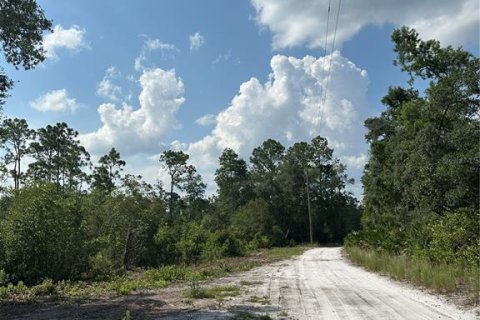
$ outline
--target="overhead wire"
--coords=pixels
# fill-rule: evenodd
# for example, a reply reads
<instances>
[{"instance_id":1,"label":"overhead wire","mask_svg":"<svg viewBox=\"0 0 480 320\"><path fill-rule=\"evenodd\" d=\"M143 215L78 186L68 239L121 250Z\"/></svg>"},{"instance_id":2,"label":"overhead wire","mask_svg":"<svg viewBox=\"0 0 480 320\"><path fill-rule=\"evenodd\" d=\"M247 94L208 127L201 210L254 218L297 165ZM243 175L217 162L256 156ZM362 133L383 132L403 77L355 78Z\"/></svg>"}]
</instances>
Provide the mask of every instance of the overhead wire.
<instances>
[{"instance_id":1,"label":"overhead wire","mask_svg":"<svg viewBox=\"0 0 480 320\"><path fill-rule=\"evenodd\" d=\"M309 171L305 170L306 179L306 183L308 202L309 221L310 227L310 240L313 244L312 220L310 209L310 196L308 178L308 172ZM331 4L331 0L329 0L328 4L327 17L326 31L324 44L325 56L326 57L328 53L328 40L329 30L330 18ZM322 97L320 97L319 115L318 120L318 125L321 125L323 114L323 109ZM335 42L336 32L338 26L338 22L339 10L338 8L337 14L337 18L336 18L334 38L333 42L332 49L333 50ZM328 85L328 75L327 77L327 81L326 85L324 89L325 95L326 97L326 92ZM324 68L322 68L320 74L320 80L324 74ZM332 50L330 53L330 66L331 64L331 54ZM320 179L319 183L321 183L321 175ZM339 7L340 9L340 2ZM329 72L329 70L326 71Z\"/></svg>"},{"instance_id":2,"label":"overhead wire","mask_svg":"<svg viewBox=\"0 0 480 320\"><path fill-rule=\"evenodd\" d=\"M330 20L331 2L331 0L329 0L328 4L327 17L326 29L324 41L324 44L325 58L328 54L328 37ZM324 90L321 92L319 110L318 125L321 125L321 123L323 115L322 102L323 98ZM323 67L320 71L320 77L318 78L322 79L324 75L324 69Z\"/></svg>"},{"instance_id":3,"label":"overhead wire","mask_svg":"<svg viewBox=\"0 0 480 320\"><path fill-rule=\"evenodd\" d=\"M327 44L329 28L330 13L331 9L331 0L329 0L328 7L327 16L327 20L326 29L324 45L325 53L327 53Z\"/></svg>"},{"instance_id":4,"label":"overhead wire","mask_svg":"<svg viewBox=\"0 0 480 320\"><path fill-rule=\"evenodd\" d=\"M335 45L337 30L338 29L339 15L340 13L342 0L339 0L339 1L336 18L334 33L331 50L330 49L329 60L329 66L327 70L327 74L325 87L324 92L324 97L321 105L325 104L327 96L329 83L330 78L331 74L332 58L333 51L335 50Z\"/></svg>"}]
</instances>

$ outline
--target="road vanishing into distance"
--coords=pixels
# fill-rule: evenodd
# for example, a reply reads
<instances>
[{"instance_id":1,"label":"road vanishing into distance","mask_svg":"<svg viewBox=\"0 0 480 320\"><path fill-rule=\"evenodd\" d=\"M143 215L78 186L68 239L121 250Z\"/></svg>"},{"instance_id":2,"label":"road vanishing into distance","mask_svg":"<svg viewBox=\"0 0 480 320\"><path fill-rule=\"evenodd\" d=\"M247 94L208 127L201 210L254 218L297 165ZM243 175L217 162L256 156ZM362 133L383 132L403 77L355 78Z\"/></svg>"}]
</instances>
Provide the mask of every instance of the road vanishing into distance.
<instances>
[{"instance_id":1,"label":"road vanishing into distance","mask_svg":"<svg viewBox=\"0 0 480 320\"><path fill-rule=\"evenodd\" d=\"M351 264L342 255L342 248L317 248L309 250L302 255L295 258L255 269L251 271L228 278L230 283L256 283L240 295L230 300L217 310L199 310L186 314L163 317L160 319L228 319L241 309L261 316L267 314L273 319L337 319L342 320L351 319L410 319L414 320L431 319L478 319L472 310L468 311L459 308L442 298L431 295L408 285L396 282L386 277L371 273Z\"/></svg>"},{"instance_id":2,"label":"road vanishing into distance","mask_svg":"<svg viewBox=\"0 0 480 320\"><path fill-rule=\"evenodd\" d=\"M460 308L443 297L437 297L407 284L394 281L385 276L368 272L361 268L353 265L342 256L342 248L315 248L307 251L300 256L255 268L249 271L201 283L204 287L234 287L238 294L217 299L198 299L186 298L185 294L189 289L189 284L182 283L165 288L135 293L124 296L74 302L76 301L14 304L0 305L0 320L47 320L58 319L81 320L119 320L123 318L127 309L132 311L131 319L166 320L174 319L211 320L291 319L306 320L402 319L422 320L431 319L450 319L461 320L480 319L476 314L480 311L480 307Z\"/></svg>"}]
</instances>

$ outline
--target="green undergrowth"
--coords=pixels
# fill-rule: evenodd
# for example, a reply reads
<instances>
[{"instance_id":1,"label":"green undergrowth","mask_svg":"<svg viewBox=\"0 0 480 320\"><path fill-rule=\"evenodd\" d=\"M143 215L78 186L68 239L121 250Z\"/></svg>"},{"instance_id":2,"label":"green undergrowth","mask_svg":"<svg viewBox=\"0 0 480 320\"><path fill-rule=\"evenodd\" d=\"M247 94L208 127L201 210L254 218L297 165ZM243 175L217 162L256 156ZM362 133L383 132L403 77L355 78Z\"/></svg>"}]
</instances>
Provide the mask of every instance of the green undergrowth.
<instances>
[{"instance_id":1,"label":"green undergrowth","mask_svg":"<svg viewBox=\"0 0 480 320\"><path fill-rule=\"evenodd\" d=\"M467 268L463 266L451 264L434 264L424 258L404 255L393 255L368 249L364 249L353 246L345 247L346 256L353 262L371 271L387 275L397 280L407 281L416 285L425 287L432 290L437 293L450 294L461 294L468 297L469 302L479 304L480 276L480 270L478 266Z\"/></svg>"},{"instance_id":2,"label":"green undergrowth","mask_svg":"<svg viewBox=\"0 0 480 320\"><path fill-rule=\"evenodd\" d=\"M185 298L202 299L213 299L222 300L227 297L239 296L240 292L240 287L235 285L218 286L210 287L204 286L199 284L199 283L195 281L190 283L189 289L185 293Z\"/></svg>"},{"instance_id":3,"label":"green undergrowth","mask_svg":"<svg viewBox=\"0 0 480 320\"><path fill-rule=\"evenodd\" d=\"M209 280L227 275L231 273L247 271L255 267L299 255L310 247L304 246L274 248L255 251L244 257L234 257L219 259L214 261L204 262L197 265L173 265L145 270L128 271L122 275L113 277L104 281L64 281L54 282L48 278L35 286L27 286L21 281L14 285L10 283L5 286L0 286L0 302L14 301L18 302L23 301L29 302L50 300L91 299L102 297L111 297L130 294L138 291L164 288L174 283L179 283ZM222 293L208 292L218 298Z\"/></svg>"}]
</instances>

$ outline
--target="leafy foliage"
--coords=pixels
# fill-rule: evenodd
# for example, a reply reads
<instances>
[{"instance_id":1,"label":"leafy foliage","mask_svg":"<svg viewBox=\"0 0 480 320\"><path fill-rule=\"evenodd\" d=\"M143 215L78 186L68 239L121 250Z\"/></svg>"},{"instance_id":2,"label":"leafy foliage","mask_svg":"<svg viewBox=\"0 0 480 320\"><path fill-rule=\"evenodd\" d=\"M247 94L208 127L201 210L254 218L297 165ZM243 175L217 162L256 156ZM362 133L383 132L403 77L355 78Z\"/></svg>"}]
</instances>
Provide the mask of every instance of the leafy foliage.
<instances>
[{"instance_id":1,"label":"leafy foliage","mask_svg":"<svg viewBox=\"0 0 480 320\"><path fill-rule=\"evenodd\" d=\"M170 176L171 180L169 198L169 213L171 218L175 217L174 216L174 187L181 187L180 183L182 182L186 173L188 168L187 163L189 156L182 151L166 150L168 151L164 151L160 157L160 161L168 172Z\"/></svg>"},{"instance_id":2,"label":"leafy foliage","mask_svg":"<svg viewBox=\"0 0 480 320\"><path fill-rule=\"evenodd\" d=\"M95 167L92 177L93 178L92 187L97 190L103 191L108 193L112 192L115 188L115 181L121 178L120 173L123 169L126 164L125 160L121 160L119 152L113 147L109 152L109 153L103 156L99 160L99 166Z\"/></svg>"},{"instance_id":3,"label":"leafy foliage","mask_svg":"<svg viewBox=\"0 0 480 320\"><path fill-rule=\"evenodd\" d=\"M82 223L81 199L74 194L65 196L58 192L53 185L43 184L39 186L18 191L5 219L1 221L0 226L2 241L5 250L3 266L13 279L21 279L31 282L47 277L53 279L76 278L85 268L86 260L84 248L85 232Z\"/></svg>"},{"instance_id":4,"label":"leafy foliage","mask_svg":"<svg viewBox=\"0 0 480 320\"><path fill-rule=\"evenodd\" d=\"M29 153L27 146L28 141L35 137L35 131L29 128L25 119L11 119L7 118L3 122L0 128L0 144L5 148L5 154L3 157L3 164L1 165L7 166L13 163L13 169L10 170L10 174L14 181L14 188L19 190L23 175L21 169L22 158Z\"/></svg>"},{"instance_id":5,"label":"leafy foliage","mask_svg":"<svg viewBox=\"0 0 480 320\"><path fill-rule=\"evenodd\" d=\"M0 40L5 57L5 61L17 68L20 66L27 70L32 68L45 60L45 52L42 46L43 36L43 31L51 31L51 22L44 15L43 11L34 0L2 0L0 3ZM0 106L4 103L7 95L7 91L13 87L13 81L7 77L2 68L0 68Z\"/></svg>"},{"instance_id":6,"label":"leafy foliage","mask_svg":"<svg viewBox=\"0 0 480 320\"><path fill-rule=\"evenodd\" d=\"M397 55L395 63L410 75L409 88L391 87L382 101L387 108L380 116L366 120L365 124L368 130L366 137L370 145L371 158L366 166L362 181L365 189L364 208L362 220L363 230L348 237L347 244L373 248L395 254L407 253L412 256L427 258L433 264L451 264L470 267L479 265L479 232L480 140L475 137L480 137L480 60L462 49L442 48L436 40L422 41L415 30L404 27L394 31L392 37ZM430 81L423 96L413 87L415 81Z\"/></svg>"},{"instance_id":7,"label":"leafy foliage","mask_svg":"<svg viewBox=\"0 0 480 320\"><path fill-rule=\"evenodd\" d=\"M121 173L125 163L114 148L101 158L89 177L84 170L89 161L89 155L77 139L77 132L62 123L38 129L34 141L25 121L16 119L7 123L21 129L15 155L29 153L34 160L28 167L26 180L5 194L0 200L0 270L4 270L8 282L24 281L29 284L35 284L46 278L55 280L72 279L104 279L114 277L139 267L148 268L178 264L198 264L203 261L243 255L250 250L307 241L308 237L306 190L311 194L313 212L314 240L319 241L341 241L346 232L357 226L353 221L360 219L357 203L344 189L348 179L344 173L345 167L332 156L333 152L324 138L316 137L311 143L299 142L287 150L278 142L270 139L253 151L252 168L231 149L226 149L220 158L220 166L216 173L216 180L219 185L218 197L205 199L205 184L193 165L188 164L188 154L166 150L160 159L172 177L171 191L176 187L184 192L183 196L177 195L173 203L173 192L165 192L161 184L155 187L143 181L141 177ZM130 292L129 286L119 285L117 292ZM305 178L305 169L310 175L309 186ZM90 180L92 187L86 188Z\"/></svg>"},{"instance_id":8,"label":"leafy foliage","mask_svg":"<svg viewBox=\"0 0 480 320\"><path fill-rule=\"evenodd\" d=\"M58 123L54 126L48 125L44 128L40 128L37 132L37 141L30 143L30 153L34 160L30 165L27 173L32 181L44 181L53 183L64 190L74 190L80 187L87 177L82 168L89 164L90 156L89 154L77 139L79 133L71 128L65 123Z\"/></svg>"}]
</instances>

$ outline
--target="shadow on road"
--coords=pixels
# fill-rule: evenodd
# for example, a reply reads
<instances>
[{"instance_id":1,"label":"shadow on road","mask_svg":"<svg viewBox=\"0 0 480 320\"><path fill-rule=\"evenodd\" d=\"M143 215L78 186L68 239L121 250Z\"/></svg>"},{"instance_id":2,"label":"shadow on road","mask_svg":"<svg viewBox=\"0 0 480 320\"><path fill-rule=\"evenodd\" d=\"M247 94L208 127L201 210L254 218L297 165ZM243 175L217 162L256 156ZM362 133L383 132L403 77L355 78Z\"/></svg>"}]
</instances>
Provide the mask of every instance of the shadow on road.
<instances>
[{"instance_id":1,"label":"shadow on road","mask_svg":"<svg viewBox=\"0 0 480 320\"><path fill-rule=\"evenodd\" d=\"M82 320L86 319L97 320L121 320L124 316L127 309L130 310L133 319L154 319L159 317L165 311L163 307L167 304L153 294L137 294L126 297L122 297L113 299L98 299L75 301L32 303L18 303L0 304L0 319L19 320L27 319L40 320L63 319Z\"/></svg>"},{"instance_id":2,"label":"shadow on road","mask_svg":"<svg viewBox=\"0 0 480 320\"><path fill-rule=\"evenodd\" d=\"M255 306L238 303L227 307L219 305L223 310L199 310L191 309L179 310L168 304L164 301L154 294L134 294L125 297L121 297L113 299L96 299L79 301L75 301L31 303L18 303L0 304L0 311L1 319L17 320L51 320L56 319L87 320L121 320L125 315L126 310L129 310L133 320L140 319L150 320L151 319L202 319L206 320L213 319L232 319L235 315L247 314L251 316L247 319L255 319L256 315L263 315L280 311L277 307L267 305L263 306Z\"/></svg>"},{"instance_id":3,"label":"shadow on road","mask_svg":"<svg viewBox=\"0 0 480 320\"><path fill-rule=\"evenodd\" d=\"M221 310L191 310L180 312L176 312L162 316L157 317L156 319L167 320L188 320L192 319L207 320L222 320L231 319L237 315L247 315L250 317L245 317L245 319L254 319L259 318L263 315L266 315L270 313L274 313L280 311L278 307L270 306L256 306L241 304L237 304Z\"/></svg>"}]
</instances>

